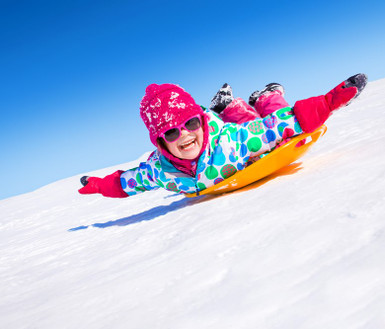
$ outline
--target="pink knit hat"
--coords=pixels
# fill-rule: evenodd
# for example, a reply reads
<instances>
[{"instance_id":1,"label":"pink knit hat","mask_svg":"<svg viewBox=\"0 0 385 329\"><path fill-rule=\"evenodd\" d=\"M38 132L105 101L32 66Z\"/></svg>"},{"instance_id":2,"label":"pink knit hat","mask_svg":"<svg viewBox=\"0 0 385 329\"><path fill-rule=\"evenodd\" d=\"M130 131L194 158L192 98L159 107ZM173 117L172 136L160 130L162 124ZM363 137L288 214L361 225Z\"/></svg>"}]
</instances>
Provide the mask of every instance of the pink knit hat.
<instances>
[{"instance_id":1,"label":"pink knit hat","mask_svg":"<svg viewBox=\"0 0 385 329\"><path fill-rule=\"evenodd\" d=\"M159 85L155 84L151 84L147 88L144 96L140 104L140 115L146 126L149 131L150 138L152 143L157 147L157 138L167 130L183 123L190 118L196 115L203 115L203 111L201 107L195 103L194 99L182 88L173 84L163 84Z\"/></svg>"}]
</instances>

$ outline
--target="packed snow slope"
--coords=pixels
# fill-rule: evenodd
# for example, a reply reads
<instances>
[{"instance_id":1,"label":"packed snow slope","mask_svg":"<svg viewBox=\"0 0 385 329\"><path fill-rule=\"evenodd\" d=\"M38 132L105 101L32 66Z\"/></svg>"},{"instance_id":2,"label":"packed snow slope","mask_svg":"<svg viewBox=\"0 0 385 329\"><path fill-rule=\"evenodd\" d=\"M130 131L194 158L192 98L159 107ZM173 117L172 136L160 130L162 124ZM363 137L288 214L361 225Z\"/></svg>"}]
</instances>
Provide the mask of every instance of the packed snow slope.
<instances>
[{"instance_id":1,"label":"packed snow slope","mask_svg":"<svg viewBox=\"0 0 385 329\"><path fill-rule=\"evenodd\" d=\"M53 183L33 192L0 201L0 320L1 328L13 329L30 328L48 329L69 328L179 328L187 329L208 328L286 328L300 329L385 328L385 79L369 83L368 87L353 104L333 115L328 122L328 131L305 156L287 172L235 193L219 196L190 199L161 190L125 199L107 199L98 195L84 196L77 194L81 175ZM135 165L139 160L87 174L105 175L118 168L127 169Z\"/></svg>"}]
</instances>

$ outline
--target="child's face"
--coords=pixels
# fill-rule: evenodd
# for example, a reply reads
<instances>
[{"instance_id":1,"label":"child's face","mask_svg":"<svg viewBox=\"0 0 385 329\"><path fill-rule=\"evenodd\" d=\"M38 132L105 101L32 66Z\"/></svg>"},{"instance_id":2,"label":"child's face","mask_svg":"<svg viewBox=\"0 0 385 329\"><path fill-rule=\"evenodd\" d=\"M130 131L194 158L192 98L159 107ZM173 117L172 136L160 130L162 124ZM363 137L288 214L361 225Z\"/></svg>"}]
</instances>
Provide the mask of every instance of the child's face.
<instances>
[{"instance_id":1,"label":"child's face","mask_svg":"<svg viewBox=\"0 0 385 329\"><path fill-rule=\"evenodd\" d=\"M176 157L183 159L192 160L196 158L199 154L203 145L204 135L202 126L197 130L193 131L189 131L183 128L181 130L181 134L179 138L174 142L169 142L165 141L166 146L170 153L171 153Z\"/></svg>"}]
</instances>

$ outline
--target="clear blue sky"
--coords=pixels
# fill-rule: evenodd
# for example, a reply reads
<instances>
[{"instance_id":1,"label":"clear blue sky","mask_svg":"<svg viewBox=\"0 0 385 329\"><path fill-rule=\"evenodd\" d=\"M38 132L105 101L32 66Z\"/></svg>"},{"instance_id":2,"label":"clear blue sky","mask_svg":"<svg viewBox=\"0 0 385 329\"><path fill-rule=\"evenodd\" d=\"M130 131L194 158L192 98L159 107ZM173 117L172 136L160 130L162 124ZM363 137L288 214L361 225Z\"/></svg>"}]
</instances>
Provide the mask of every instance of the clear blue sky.
<instances>
[{"instance_id":1,"label":"clear blue sky","mask_svg":"<svg viewBox=\"0 0 385 329\"><path fill-rule=\"evenodd\" d=\"M251 92L274 80L285 86L289 103L294 104L295 100L321 94L349 76L359 72L367 72L371 81L385 77L385 6L383 1L227 1L97 1L5 1L1 0L0 6L0 199L30 191L60 179L133 160L153 148L144 125L140 120L138 106L147 85L151 83L175 83L181 85L201 104L207 106L213 95L224 82L230 83L236 96L247 98Z\"/></svg>"}]
</instances>

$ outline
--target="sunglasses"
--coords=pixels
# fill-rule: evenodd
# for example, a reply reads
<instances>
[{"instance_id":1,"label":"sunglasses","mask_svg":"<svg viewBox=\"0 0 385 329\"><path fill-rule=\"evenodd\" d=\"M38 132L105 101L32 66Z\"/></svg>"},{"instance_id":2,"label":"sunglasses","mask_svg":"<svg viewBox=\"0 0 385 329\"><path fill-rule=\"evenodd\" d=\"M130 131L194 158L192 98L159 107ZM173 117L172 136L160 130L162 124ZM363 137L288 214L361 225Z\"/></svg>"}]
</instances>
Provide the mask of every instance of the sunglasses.
<instances>
[{"instance_id":1,"label":"sunglasses","mask_svg":"<svg viewBox=\"0 0 385 329\"><path fill-rule=\"evenodd\" d=\"M191 132L198 130L201 126L201 120L200 116L196 116L189 119L182 124L168 130L160 135L165 141L170 142L174 142L180 138L181 134L181 128L183 128Z\"/></svg>"}]
</instances>

